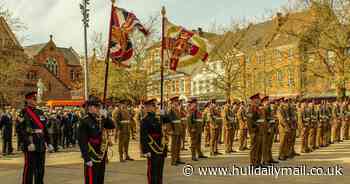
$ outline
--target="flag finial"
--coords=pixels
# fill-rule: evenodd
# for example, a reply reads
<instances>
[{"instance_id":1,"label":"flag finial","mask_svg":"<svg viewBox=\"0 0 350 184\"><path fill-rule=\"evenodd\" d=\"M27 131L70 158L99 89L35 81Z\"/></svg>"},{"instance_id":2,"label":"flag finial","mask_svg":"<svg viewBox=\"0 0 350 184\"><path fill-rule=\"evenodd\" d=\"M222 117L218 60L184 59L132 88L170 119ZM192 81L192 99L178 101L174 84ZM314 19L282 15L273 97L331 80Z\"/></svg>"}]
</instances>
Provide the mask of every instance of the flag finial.
<instances>
[{"instance_id":1,"label":"flag finial","mask_svg":"<svg viewBox=\"0 0 350 184\"><path fill-rule=\"evenodd\" d=\"M115 4L116 0L111 0L112 4Z\"/></svg>"},{"instance_id":2,"label":"flag finial","mask_svg":"<svg viewBox=\"0 0 350 184\"><path fill-rule=\"evenodd\" d=\"M164 16L166 13L165 5L164 7L163 5L161 12L162 15Z\"/></svg>"}]
</instances>

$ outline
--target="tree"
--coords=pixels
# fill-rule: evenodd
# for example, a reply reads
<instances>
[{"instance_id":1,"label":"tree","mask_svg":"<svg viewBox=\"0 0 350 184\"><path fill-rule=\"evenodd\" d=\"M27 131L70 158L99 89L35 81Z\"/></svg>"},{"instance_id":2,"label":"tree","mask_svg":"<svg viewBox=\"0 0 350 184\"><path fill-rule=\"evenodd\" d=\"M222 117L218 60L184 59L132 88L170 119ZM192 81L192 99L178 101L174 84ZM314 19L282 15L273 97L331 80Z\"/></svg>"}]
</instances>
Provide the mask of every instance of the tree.
<instances>
[{"instance_id":1,"label":"tree","mask_svg":"<svg viewBox=\"0 0 350 184\"><path fill-rule=\"evenodd\" d=\"M137 101L146 97L147 91L147 85L150 79L142 63L147 56L147 48L155 42L159 36L158 35L157 28L159 24L159 16L150 16L144 26L149 30L150 34L148 37L144 37L139 31L134 31L130 37L132 40L134 48L134 53L131 66L129 69L123 68L119 68L118 66L111 63L109 69L108 92L108 97L111 98L128 99ZM107 40L104 38L102 33L95 32L91 38L95 54L90 65L90 79L91 87L97 94L101 95L103 94L104 84L105 64L104 59L106 57L107 47Z\"/></svg>"},{"instance_id":2,"label":"tree","mask_svg":"<svg viewBox=\"0 0 350 184\"><path fill-rule=\"evenodd\" d=\"M301 11L309 11L311 16L307 19L294 20L299 24L303 25L306 30L295 30L291 29L285 30L281 30L282 33L298 38L300 41L300 45L304 53L303 57L306 71L310 73L314 77L321 78L328 81L334 81L338 98L343 98L346 94L346 84L349 80L350 64L350 47L349 43L350 37L350 19L348 15L348 11L350 7L350 0L322 0L318 1L308 0L304 0L297 2L302 5Z\"/></svg>"}]
</instances>

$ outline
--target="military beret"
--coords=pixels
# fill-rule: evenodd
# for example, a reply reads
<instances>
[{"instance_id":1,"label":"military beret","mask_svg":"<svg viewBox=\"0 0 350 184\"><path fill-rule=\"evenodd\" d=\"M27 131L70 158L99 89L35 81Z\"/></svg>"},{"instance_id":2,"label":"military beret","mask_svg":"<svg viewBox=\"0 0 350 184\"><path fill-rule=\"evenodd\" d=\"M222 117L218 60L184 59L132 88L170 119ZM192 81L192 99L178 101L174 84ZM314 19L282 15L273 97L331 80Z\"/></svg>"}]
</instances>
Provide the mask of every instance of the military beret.
<instances>
[{"instance_id":1,"label":"military beret","mask_svg":"<svg viewBox=\"0 0 350 184\"><path fill-rule=\"evenodd\" d=\"M152 99L146 100L144 103L144 105L156 105L157 103L157 99L153 98Z\"/></svg>"},{"instance_id":2,"label":"military beret","mask_svg":"<svg viewBox=\"0 0 350 184\"><path fill-rule=\"evenodd\" d=\"M177 96L175 96L171 98L170 99L171 102L178 101L179 99L179 97Z\"/></svg>"},{"instance_id":3,"label":"military beret","mask_svg":"<svg viewBox=\"0 0 350 184\"><path fill-rule=\"evenodd\" d=\"M196 103L197 102L197 98L193 97L192 97L190 101L187 103Z\"/></svg>"},{"instance_id":4,"label":"military beret","mask_svg":"<svg viewBox=\"0 0 350 184\"><path fill-rule=\"evenodd\" d=\"M260 99L260 94L258 93L250 97L251 100L258 99Z\"/></svg>"},{"instance_id":5,"label":"military beret","mask_svg":"<svg viewBox=\"0 0 350 184\"><path fill-rule=\"evenodd\" d=\"M36 98L37 92L33 91L31 92L30 92L25 95L25 99L27 99L27 100Z\"/></svg>"},{"instance_id":6,"label":"military beret","mask_svg":"<svg viewBox=\"0 0 350 184\"><path fill-rule=\"evenodd\" d=\"M265 96L265 97L261 99L262 102L269 101L269 96Z\"/></svg>"}]
</instances>

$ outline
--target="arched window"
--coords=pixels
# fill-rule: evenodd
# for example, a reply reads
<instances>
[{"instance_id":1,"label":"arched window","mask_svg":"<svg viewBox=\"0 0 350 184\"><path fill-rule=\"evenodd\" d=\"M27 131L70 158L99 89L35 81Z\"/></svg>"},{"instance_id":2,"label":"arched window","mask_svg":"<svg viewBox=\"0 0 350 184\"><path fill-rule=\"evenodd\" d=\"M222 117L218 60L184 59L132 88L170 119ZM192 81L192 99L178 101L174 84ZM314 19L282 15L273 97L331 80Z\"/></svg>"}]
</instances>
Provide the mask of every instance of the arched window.
<instances>
[{"instance_id":1,"label":"arched window","mask_svg":"<svg viewBox=\"0 0 350 184\"><path fill-rule=\"evenodd\" d=\"M58 75L58 65L55 59L53 58L49 58L47 61L46 66L48 70L56 76Z\"/></svg>"}]
</instances>

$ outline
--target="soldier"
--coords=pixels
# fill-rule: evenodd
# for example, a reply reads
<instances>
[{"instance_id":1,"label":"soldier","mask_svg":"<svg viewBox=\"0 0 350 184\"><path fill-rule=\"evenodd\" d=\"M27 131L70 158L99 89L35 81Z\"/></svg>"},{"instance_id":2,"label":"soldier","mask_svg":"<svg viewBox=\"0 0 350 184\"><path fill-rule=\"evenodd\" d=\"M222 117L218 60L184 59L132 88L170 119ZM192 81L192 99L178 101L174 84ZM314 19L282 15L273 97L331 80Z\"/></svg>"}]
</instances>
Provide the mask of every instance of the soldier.
<instances>
[{"instance_id":1,"label":"soldier","mask_svg":"<svg viewBox=\"0 0 350 184\"><path fill-rule=\"evenodd\" d=\"M248 132L247 119L245 113L246 115L245 108L243 103L244 102L240 103L236 114L237 114L237 118L239 126L239 149L240 151L244 151L244 150L248 149L247 144Z\"/></svg>"},{"instance_id":2,"label":"soldier","mask_svg":"<svg viewBox=\"0 0 350 184\"><path fill-rule=\"evenodd\" d=\"M187 117L186 110L186 109L184 105L184 100L181 100L180 98L180 102L181 118L181 126L182 124L181 131L181 150L188 150L185 147L186 140L187 124L187 120L186 115Z\"/></svg>"},{"instance_id":3,"label":"soldier","mask_svg":"<svg viewBox=\"0 0 350 184\"><path fill-rule=\"evenodd\" d=\"M329 114L328 115L327 108L325 102L322 102L321 106L320 104L319 112L320 122L317 128L317 146L320 147L324 147L326 146L325 137L325 131L327 127L328 118Z\"/></svg>"},{"instance_id":4,"label":"soldier","mask_svg":"<svg viewBox=\"0 0 350 184\"><path fill-rule=\"evenodd\" d=\"M224 107L222 110L221 115L223 122L225 134L224 142L225 144L225 153L229 154L235 152L232 147L233 147L234 138L235 128L235 120L236 122L235 116L232 115L234 114L232 111L230 101L228 100L224 106Z\"/></svg>"},{"instance_id":5,"label":"soldier","mask_svg":"<svg viewBox=\"0 0 350 184\"><path fill-rule=\"evenodd\" d=\"M250 153L250 162L253 167L256 167L261 166L261 162L263 149L263 132L261 132L260 124L262 124L264 120L261 119L264 118L262 113L263 113L259 107L260 105L260 94L256 94L250 97L251 103L248 109L247 115L248 119L248 127L250 135L251 148Z\"/></svg>"},{"instance_id":6,"label":"soldier","mask_svg":"<svg viewBox=\"0 0 350 184\"><path fill-rule=\"evenodd\" d=\"M335 102L334 102L332 110L332 128L331 132L332 136L331 144L332 144L336 142L340 142L340 135L341 119L342 113L341 115L341 110L340 106L337 101Z\"/></svg>"},{"instance_id":7,"label":"soldier","mask_svg":"<svg viewBox=\"0 0 350 184\"><path fill-rule=\"evenodd\" d=\"M331 134L332 124L331 126L332 118L332 108L330 104L326 101L325 100L325 105L327 117L325 125L325 139L324 144L325 142L325 146L329 146L331 142Z\"/></svg>"},{"instance_id":8,"label":"soldier","mask_svg":"<svg viewBox=\"0 0 350 184\"><path fill-rule=\"evenodd\" d=\"M145 108L145 116L142 120L141 125L140 135L141 147L143 155L147 158L147 178L148 184L163 184L163 177L164 159L167 154L167 149L162 140L163 139L162 132L162 125L160 119L156 114L156 99L152 99L144 102Z\"/></svg>"},{"instance_id":9,"label":"soldier","mask_svg":"<svg viewBox=\"0 0 350 184\"><path fill-rule=\"evenodd\" d=\"M265 110L266 117L266 121L268 124L267 130L263 142L264 142L263 149L263 163L264 165L268 165L276 163L280 163L279 162L274 160L272 156L272 148L274 135L275 123L275 110L274 108L270 103L268 95L261 100L263 107L264 112Z\"/></svg>"},{"instance_id":10,"label":"soldier","mask_svg":"<svg viewBox=\"0 0 350 184\"><path fill-rule=\"evenodd\" d=\"M291 129L288 117L287 110L287 105L282 99L277 109L277 114L279 130L280 138L280 139L279 160L283 161L287 159L288 157L288 138L290 135Z\"/></svg>"},{"instance_id":11,"label":"soldier","mask_svg":"<svg viewBox=\"0 0 350 184\"><path fill-rule=\"evenodd\" d=\"M170 99L171 103L169 114L169 116L171 123L169 123L170 127L171 143L171 165L175 166L179 164L184 164L184 162L182 162L180 158L181 140L181 109L179 101L179 97L176 96Z\"/></svg>"},{"instance_id":12,"label":"soldier","mask_svg":"<svg viewBox=\"0 0 350 184\"><path fill-rule=\"evenodd\" d=\"M118 130L118 137L119 141L118 144L119 156L120 162L130 161L134 160L129 156L128 151L129 151L130 135L131 130L130 121L132 118L132 116L128 108L127 109L128 100L121 100L120 103L119 109L114 117L116 117L115 121L117 125L116 127Z\"/></svg>"},{"instance_id":13,"label":"soldier","mask_svg":"<svg viewBox=\"0 0 350 184\"><path fill-rule=\"evenodd\" d=\"M116 128L112 120L108 118L107 111L101 108L101 101L96 97L91 95L86 102L85 106L87 110L87 114L81 119L80 125L78 131L78 138L80 150L84 161L84 172L85 184L104 184L104 179L105 169L107 157L108 147L111 146L111 142L107 133L107 129L110 130Z\"/></svg>"},{"instance_id":14,"label":"soldier","mask_svg":"<svg viewBox=\"0 0 350 184\"><path fill-rule=\"evenodd\" d=\"M54 149L50 143L47 130L47 119L44 115L43 111L36 108L36 92L30 92L25 95L26 102L26 106L21 112L19 116L21 123L21 133L23 140L22 149L24 153L24 157L25 159L24 163L23 178L23 184L33 184L33 178L36 184L44 184L45 162L45 157L46 145L48 145L48 150L51 151Z\"/></svg>"},{"instance_id":15,"label":"soldier","mask_svg":"<svg viewBox=\"0 0 350 184\"><path fill-rule=\"evenodd\" d=\"M311 121L311 108L310 108L308 103L302 103L300 110L301 112L302 120L300 128L301 128L301 153L309 153L310 151L308 144L309 136L309 132Z\"/></svg>"},{"instance_id":16,"label":"soldier","mask_svg":"<svg viewBox=\"0 0 350 184\"><path fill-rule=\"evenodd\" d=\"M349 140L349 125L347 121L347 102L344 100L341 106L342 117L341 120L341 139L344 140Z\"/></svg>"},{"instance_id":17,"label":"soldier","mask_svg":"<svg viewBox=\"0 0 350 184\"><path fill-rule=\"evenodd\" d=\"M2 150L3 154L3 155L7 155L12 154L13 151L12 142L13 123L11 113L10 115L9 109L6 109L4 114L0 115L0 130L2 129L3 148Z\"/></svg>"},{"instance_id":18,"label":"soldier","mask_svg":"<svg viewBox=\"0 0 350 184\"><path fill-rule=\"evenodd\" d=\"M219 115L216 108L215 103L214 104L212 100L209 106L208 123L209 121L211 135L210 144L210 155L212 156L220 154L218 151L219 135L219 130L220 126L218 118L218 114Z\"/></svg>"},{"instance_id":19,"label":"soldier","mask_svg":"<svg viewBox=\"0 0 350 184\"><path fill-rule=\"evenodd\" d=\"M295 156L299 156L301 155L297 153L296 154L294 146L295 147L297 128L297 114L296 112L297 110L295 105L294 102L293 103L291 99L288 102L288 111L287 111L290 123L291 130L290 133L288 142L289 148L288 154L288 158L292 158Z\"/></svg>"},{"instance_id":20,"label":"soldier","mask_svg":"<svg viewBox=\"0 0 350 184\"><path fill-rule=\"evenodd\" d=\"M317 149L316 140L317 129L319 118L319 108L318 106L315 102L311 104L311 122L309 136L309 143L311 151L313 151Z\"/></svg>"},{"instance_id":21,"label":"soldier","mask_svg":"<svg viewBox=\"0 0 350 184\"><path fill-rule=\"evenodd\" d=\"M210 145L210 127L208 119L209 113L209 107L210 103L208 102L207 102L204 107L203 114L202 112L203 120L204 135L205 143L205 147L209 147Z\"/></svg>"},{"instance_id":22,"label":"soldier","mask_svg":"<svg viewBox=\"0 0 350 184\"><path fill-rule=\"evenodd\" d=\"M198 161L197 156L198 154L198 158L206 158L208 157L204 156L201 150L201 143L202 123L202 119L200 119L200 114L198 110L197 100L198 99L194 98L189 101L188 114L187 113L188 124L188 128L190 133L191 141L191 150L192 160L194 161Z\"/></svg>"}]
</instances>

